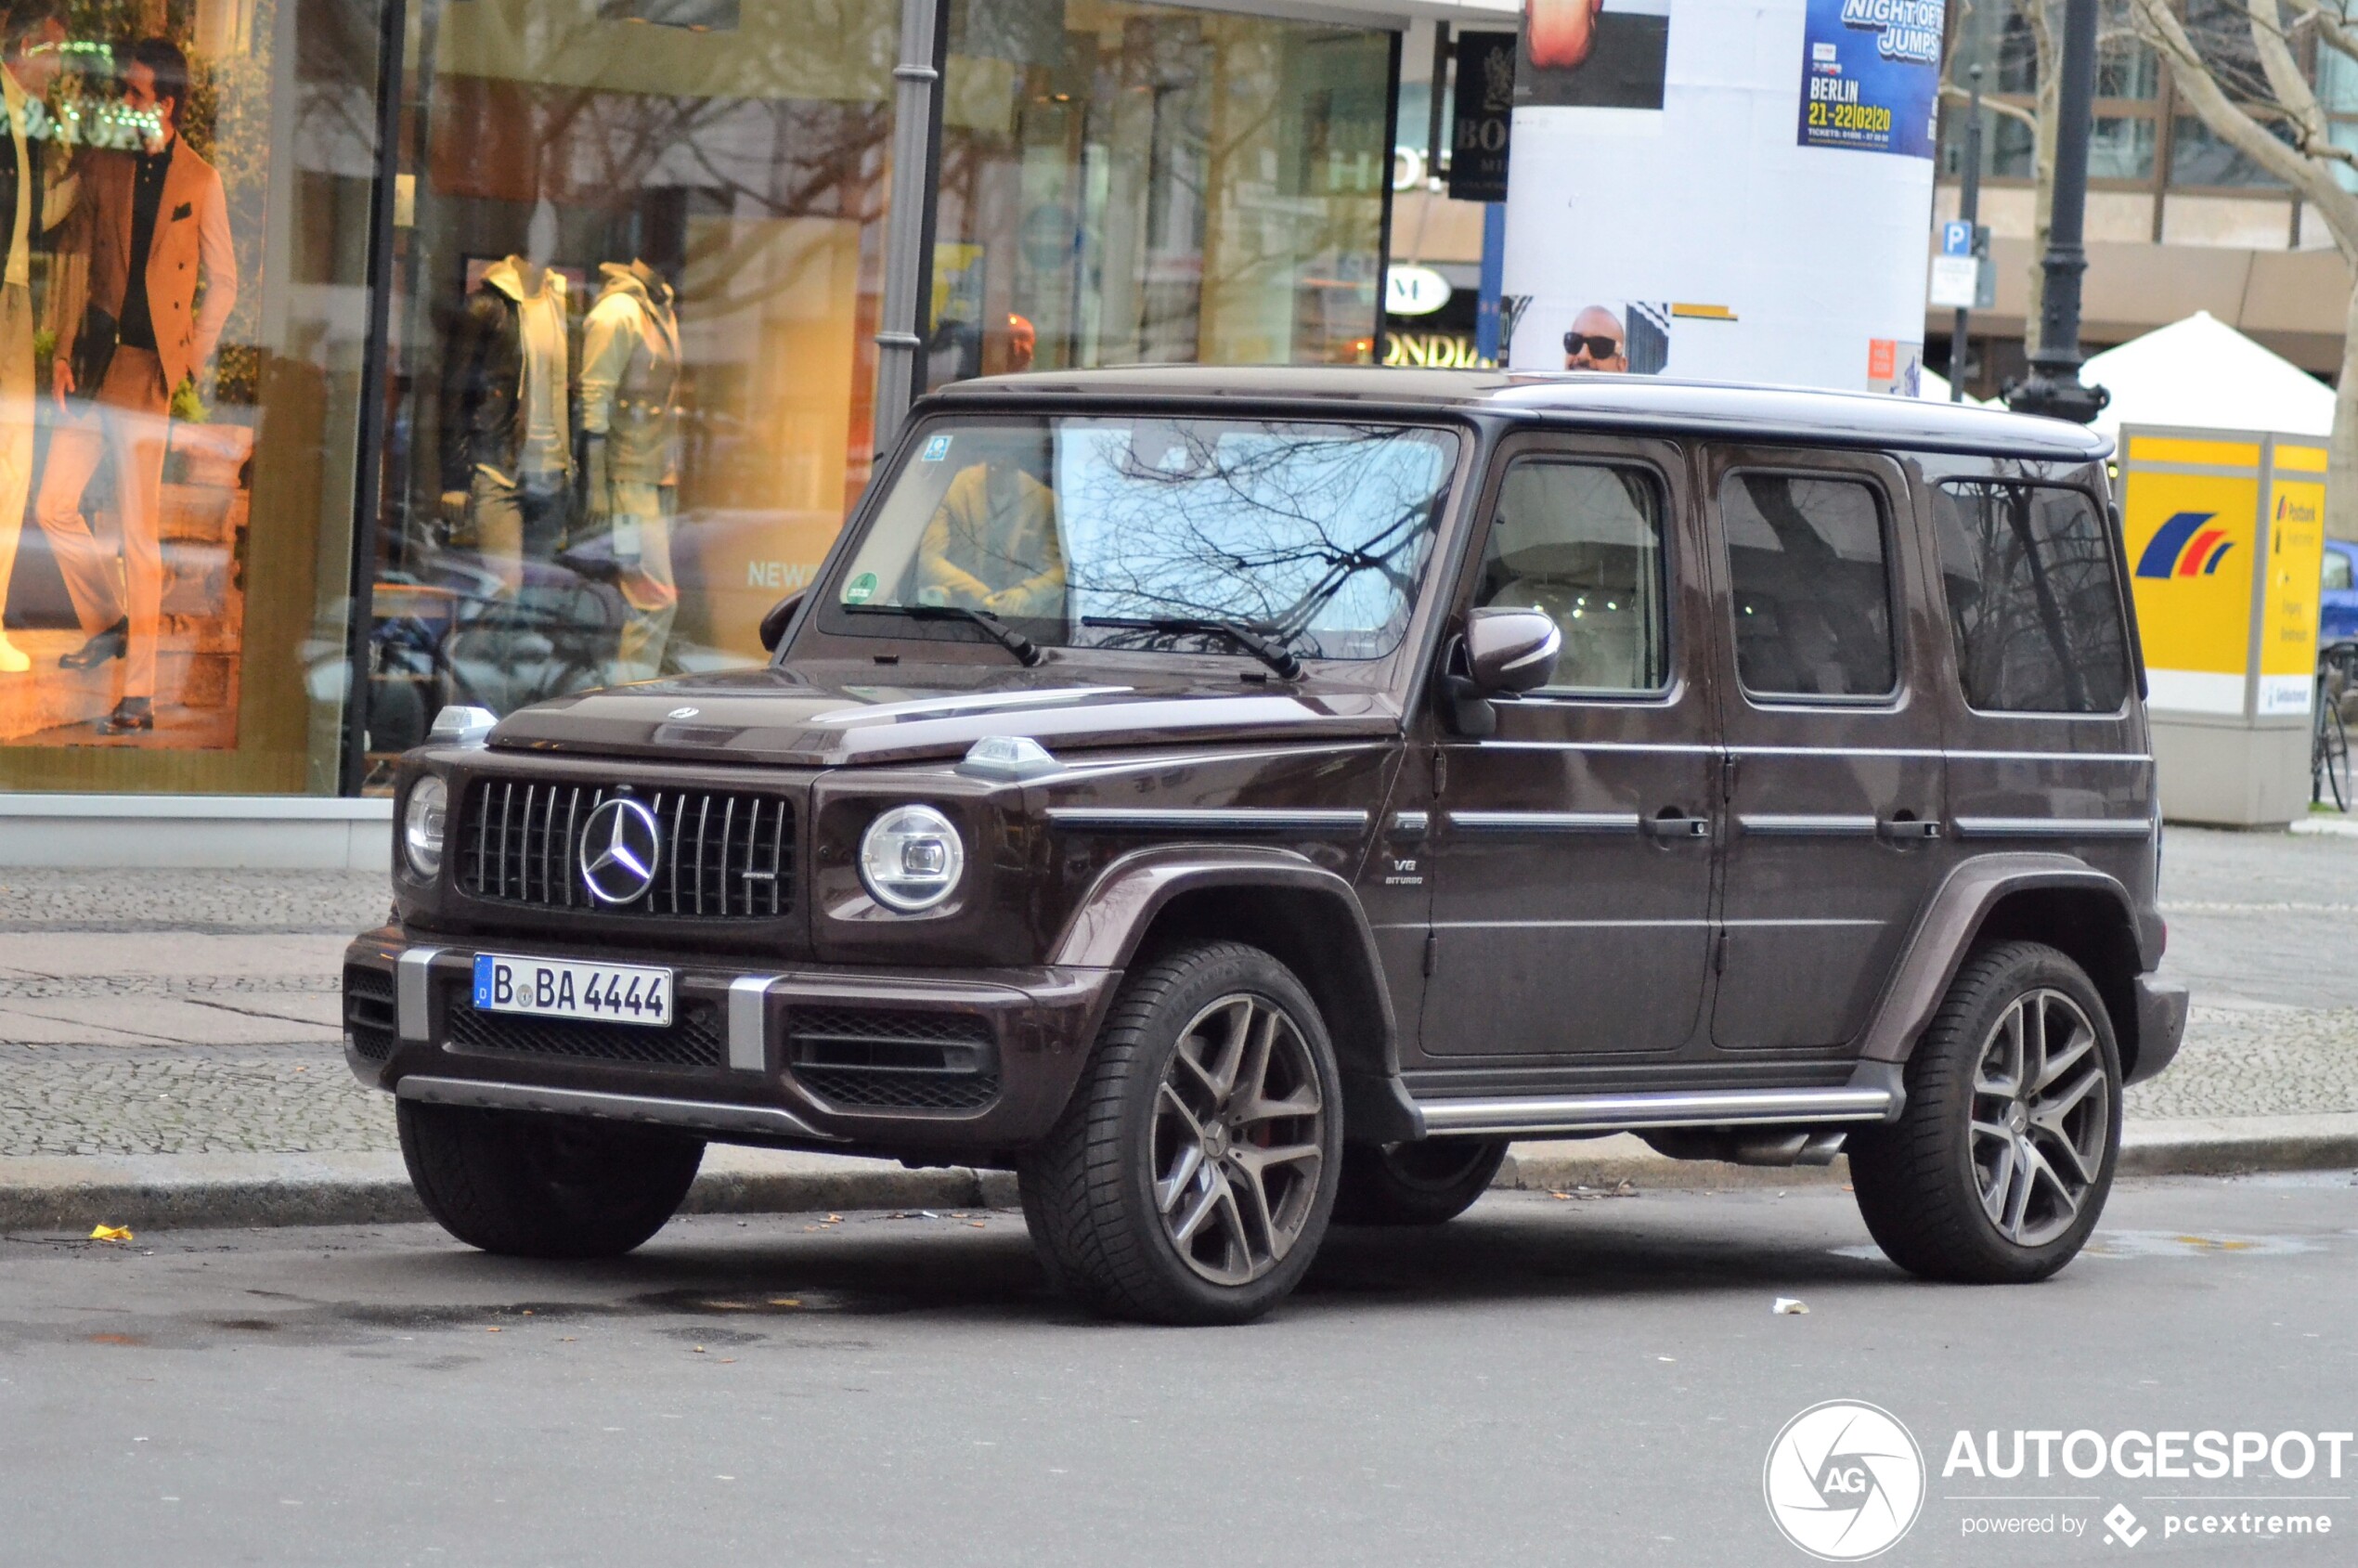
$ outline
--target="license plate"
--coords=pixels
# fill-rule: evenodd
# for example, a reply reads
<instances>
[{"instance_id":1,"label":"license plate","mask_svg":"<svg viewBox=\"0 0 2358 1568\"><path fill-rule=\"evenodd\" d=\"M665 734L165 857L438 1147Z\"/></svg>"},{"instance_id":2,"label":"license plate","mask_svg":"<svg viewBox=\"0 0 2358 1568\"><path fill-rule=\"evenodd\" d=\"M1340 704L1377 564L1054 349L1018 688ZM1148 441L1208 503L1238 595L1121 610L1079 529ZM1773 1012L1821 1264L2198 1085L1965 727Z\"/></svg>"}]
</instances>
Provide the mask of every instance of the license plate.
<instances>
[{"instance_id":1,"label":"license plate","mask_svg":"<svg viewBox=\"0 0 2358 1568\"><path fill-rule=\"evenodd\" d=\"M578 963L479 952L473 960L473 1004L477 1010L662 1027L672 1022L672 970L663 968Z\"/></svg>"}]
</instances>

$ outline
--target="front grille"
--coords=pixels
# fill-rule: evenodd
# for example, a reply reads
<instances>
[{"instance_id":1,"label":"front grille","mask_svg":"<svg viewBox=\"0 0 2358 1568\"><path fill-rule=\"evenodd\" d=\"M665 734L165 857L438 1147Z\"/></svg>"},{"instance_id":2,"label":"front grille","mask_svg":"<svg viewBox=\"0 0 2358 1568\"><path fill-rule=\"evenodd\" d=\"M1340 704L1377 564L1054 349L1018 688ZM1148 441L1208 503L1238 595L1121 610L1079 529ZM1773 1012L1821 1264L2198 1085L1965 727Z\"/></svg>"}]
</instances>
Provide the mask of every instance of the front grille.
<instances>
[{"instance_id":1,"label":"front grille","mask_svg":"<svg viewBox=\"0 0 2358 1568\"><path fill-rule=\"evenodd\" d=\"M727 1063L725 1030L718 1005L702 1002L686 1003L671 1026L662 1029L605 1022L552 1018L481 1011L454 996L447 1011L448 1043L460 1050L559 1057L669 1068L720 1069Z\"/></svg>"},{"instance_id":2,"label":"front grille","mask_svg":"<svg viewBox=\"0 0 2358 1568\"><path fill-rule=\"evenodd\" d=\"M470 896L523 904L660 917L767 919L791 911L795 849L793 804L774 796L700 790L666 790L483 780L470 789L459 862L460 886ZM599 805L616 794L627 794L649 807L663 832L652 882L645 893L627 904L607 904L592 897L582 877L578 849L582 829Z\"/></svg>"},{"instance_id":3,"label":"front grille","mask_svg":"<svg viewBox=\"0 0 2358 1568\"><path fill-rule=\"evenodd\" d=\"M789 1011L786 1033L787 1060L796 1077L812 1095L841 1108L967 1111L987 1108L1000 1092L995 1048L988 1020L972 1014L840 1008L794 1008Z\"/></svg>"},{"instance_id":4,"label":"front grille","mask_svg":"<svg viewBox=\"0 0 2358 1568\"><path fill-rule=\"evenodd\" d=\"M372 1063L382 1063L389 1056L395 1042L397 1030L395 983L391 974L360 965L346 965L343 974L343 1020L346 1036L358 1056Z\"/></svg>"}]
</instances>

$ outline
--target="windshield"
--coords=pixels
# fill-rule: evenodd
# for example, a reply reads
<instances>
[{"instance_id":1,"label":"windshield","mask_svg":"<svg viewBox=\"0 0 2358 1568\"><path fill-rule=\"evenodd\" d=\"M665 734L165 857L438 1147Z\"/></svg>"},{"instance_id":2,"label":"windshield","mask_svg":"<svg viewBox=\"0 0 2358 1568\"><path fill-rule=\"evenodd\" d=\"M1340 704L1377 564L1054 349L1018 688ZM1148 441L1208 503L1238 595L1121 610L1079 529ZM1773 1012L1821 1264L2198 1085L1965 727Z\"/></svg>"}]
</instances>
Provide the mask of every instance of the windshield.
<instances>
[{"instance_id":1,"label":"windshield","mask_svg":"<svg viewBox=\"0 0 2358 1568\"><path fill-rule=\"evenodd\" d=\"M1219 622L1303 658L1376 659L1399 645L1429 560L1458 452L1456 434L1424 427L1185 418L1063 418L930 425L899 475L826 608L830 632L979 637L939 612L978 611L1041 645L1240 651L1235 637L1171 621ZM937 611L931 626L889 610ZM1103 623L1160 621L1160 628Z\"/></svg>"}]
</instances>

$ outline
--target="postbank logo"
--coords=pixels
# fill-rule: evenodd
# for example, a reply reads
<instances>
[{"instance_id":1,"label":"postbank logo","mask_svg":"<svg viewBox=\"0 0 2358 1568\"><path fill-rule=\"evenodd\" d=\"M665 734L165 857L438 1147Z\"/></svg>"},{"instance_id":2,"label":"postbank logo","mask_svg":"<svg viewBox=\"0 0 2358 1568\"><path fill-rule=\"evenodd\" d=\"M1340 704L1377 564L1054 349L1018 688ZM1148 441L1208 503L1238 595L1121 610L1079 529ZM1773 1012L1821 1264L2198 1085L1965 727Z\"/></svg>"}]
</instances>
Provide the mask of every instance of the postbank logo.
<instances>
[{"instance_id":1,"label":"postbank logo","mask_svg":"<svg viewBox=\"0 0 2358 1568\"><path fill-rule=\"evenodd\" d=\"M2217 513L2206 512L2178 512L2162 524L2142 551L2134 574L2139 578L2170 578L2213 575L2235 544L2226 527L2214 522Z\"/></svg>"},{"instance_id":2,"label":"postbank logo","mask_svg":"<svg viewBox=\"0 0 2358 1568\"><path fill-rule=\"evenodd\" d=\"M2274 519L2278 523L2289 522L2302 524L2318 522L2318 509L2316 505L2294 498L2287 490L2278 495Z\"/></svg>"}]
</instances>

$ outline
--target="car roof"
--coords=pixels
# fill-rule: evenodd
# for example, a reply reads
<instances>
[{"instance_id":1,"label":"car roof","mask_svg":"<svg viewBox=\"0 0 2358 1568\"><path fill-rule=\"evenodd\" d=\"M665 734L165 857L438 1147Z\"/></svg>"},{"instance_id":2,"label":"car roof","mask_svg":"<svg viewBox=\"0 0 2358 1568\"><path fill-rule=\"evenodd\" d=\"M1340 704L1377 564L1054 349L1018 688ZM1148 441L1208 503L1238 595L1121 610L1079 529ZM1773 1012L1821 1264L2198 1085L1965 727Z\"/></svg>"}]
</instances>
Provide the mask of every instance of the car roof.
<instances>
[{"instance_id":1,"label":"car roof","mask_svg":"<svg viewBox=\"0 0 2358 1568\"><path fill-rule=\"evenodd\" d=\"M940 405L1105 398L1246 399L1292 404L1343 404L1394 412L1484 412L1542 423L1908 449L1977 453L2028 460L2075 462L2102 460L2114 450L2111 439L2075 423L1967 405L1889 395L1612 373L1387 369L1373 367L1231 367L1151 365L1086 370L1040 371L958 382L934 395Z\"/></svg>"}]
</instances>

